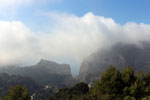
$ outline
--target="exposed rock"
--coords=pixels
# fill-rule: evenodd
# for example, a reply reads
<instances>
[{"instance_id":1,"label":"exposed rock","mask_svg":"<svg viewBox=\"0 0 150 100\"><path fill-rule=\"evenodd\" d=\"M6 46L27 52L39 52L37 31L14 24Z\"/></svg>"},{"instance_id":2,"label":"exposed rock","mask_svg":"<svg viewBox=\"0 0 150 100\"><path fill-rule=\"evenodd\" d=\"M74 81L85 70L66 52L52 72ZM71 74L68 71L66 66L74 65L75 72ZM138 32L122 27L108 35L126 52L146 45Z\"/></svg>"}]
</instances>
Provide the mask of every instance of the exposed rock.
<instances>
[{"instance_id":1,"label":"exposed rock","mask_svg":"<svg viewBox=\"0 0 150 100\"><path fill-rule=\"evenodd\" d=\"M95 79L99 78L102 73L103 72L104 72L107 67L110 67L110 65L114 65L116 67L121 70L123 68L127 66L132 66L135 71L139 70L146 71L150 71L150 42L141 42L143 43L136 45L138 44L129 44L119 43L115 45L108 49L108 48L95 53L96 54L93 54L84 60L82 64L81 65L80 70L80 74L79 76L81 81L91 82L92 81Z\"/></svg>"},{"instance_id":2,"label":"exposed rock","mask_svg":"<svg viewBox=\"0 0 150 100\"><path fill-rule=\"evenodd\" d=\"M71 75L71 70L69 64L59 64L55 62L50 61L42 59L41 60L38 64L37 64L31 67L42 69L45 70L49 73L54 74L67 75Z\"/></svg>"},{"instance_id":3,"label":"exposed rock","mask_svg":"<svg viewBox=\"0 0 150 100\"><path fill-rule=\"evenodd\" d=\"M35 81L41 84L45 84L46 86L46 84L57 85L61 87L67 86L68 85L72 85L74 81L72 76L71 74L71 70L69 65L67 64L59 64L55 62L50 61L42 59L41 60L41 61L35 65L26 67L7 67L1 68L0 72L9 73L7 74L14 75L18 74L20 75L32 78Z\"/></svg>"}]
</instances>

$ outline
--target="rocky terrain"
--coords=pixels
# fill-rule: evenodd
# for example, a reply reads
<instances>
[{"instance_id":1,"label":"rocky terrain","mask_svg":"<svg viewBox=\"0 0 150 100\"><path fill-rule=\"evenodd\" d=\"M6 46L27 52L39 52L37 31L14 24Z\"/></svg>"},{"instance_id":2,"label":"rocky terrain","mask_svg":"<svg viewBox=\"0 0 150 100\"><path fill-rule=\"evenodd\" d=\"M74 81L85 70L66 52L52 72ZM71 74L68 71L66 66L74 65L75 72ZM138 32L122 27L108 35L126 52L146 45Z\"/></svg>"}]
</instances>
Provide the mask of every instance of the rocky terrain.
<instances>
[{"instance_id":1,"label":"rocky terrain","mask_svg":"<svg viewBox=\"0 0 150 100\"><path fill-rule=\"evenodd\" d=\"M150 71L150 43L148 42L142 42L139 44L131 44L119 43L109 48L105 49L104 49L93 54L85 59L82 63L80 69L80 76L79 74L80 81L83 81L90 82L98 78L104 72L106 68L110 67L110 65L112 65L116 67L121 70L122 69L127 66L131 66L135 71L141 70L145 72L146 71Z\"/></svg>"},{"instance_id":2,"label":"rocky terrain","mask_svg":"<svg viewBox=\"0 0 150 100\"><path fill-rule=\"evenodd\" d=\"M63 87L71 85L74 83L73 78L71 72L70 66L67 64L59 64L55 62L50 61L42 59L38 63L32 66L22 67L4 67L0 69L1 74L2 73L6 73L10 75L19 75L27 77L29 77L35 81L35 82L46 85L49 84L49 85L53 85L61 87Z\"/></svg>"}]
</instances>

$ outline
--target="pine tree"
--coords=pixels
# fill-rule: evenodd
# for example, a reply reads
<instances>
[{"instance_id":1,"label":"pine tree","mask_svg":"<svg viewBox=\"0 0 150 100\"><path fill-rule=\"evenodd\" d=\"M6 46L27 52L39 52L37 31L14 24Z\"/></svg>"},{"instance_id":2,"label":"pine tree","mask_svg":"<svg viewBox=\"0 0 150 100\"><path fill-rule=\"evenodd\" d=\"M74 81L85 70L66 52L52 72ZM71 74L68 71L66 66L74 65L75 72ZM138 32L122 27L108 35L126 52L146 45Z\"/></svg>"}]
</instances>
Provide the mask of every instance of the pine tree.
<instances>
[{"instance_id":1,"label":"pine tree","mask_svg":"<svg viewBox=\"0 0 150 100\"><path fill-rule=\"evenodd\" d=\"M30 96L26 88L19 85L13 87L9 90L8 95L6 98L6 100L30 100Z\"/></svg>"}]
</instances>

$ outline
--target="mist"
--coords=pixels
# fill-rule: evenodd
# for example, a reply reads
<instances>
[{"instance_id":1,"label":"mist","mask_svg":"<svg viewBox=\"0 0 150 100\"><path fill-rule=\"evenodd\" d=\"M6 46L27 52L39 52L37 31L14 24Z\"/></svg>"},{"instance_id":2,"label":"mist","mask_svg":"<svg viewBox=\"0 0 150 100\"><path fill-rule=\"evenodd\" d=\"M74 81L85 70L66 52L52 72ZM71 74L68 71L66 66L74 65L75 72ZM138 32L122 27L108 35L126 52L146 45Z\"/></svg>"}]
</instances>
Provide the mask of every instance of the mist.
<instances>
[{"instance_id":1,"label":"mist","mask_svg":"<svg viewBox=\"0 0 150 100\"><path fill-rule=\"evenodd\" d=\"M138 24L133 22L128 22L123 25L117 23L111 18L106 18L102 16L97 16L91 12L88 13L80 17L73 14L67 14L56 12L50 12L46 14L49 18L49 22L50 20L54 24L46 27L49 27L49 32L45 32L43 29L40 33L32 31L32 29L20 21L0 21L0 63L3 67L3 65L19 65L23 66L36 63L38 61L42 58L50 60L54 60L63 63L67 63L71 64L72 68L79 70L79 66L74 66L80 64L83 60L85 58L91 54L97 51L115 44L119 42L135 44L139 44L144 41L149 41L150 33L150 25L142 23Z\"/></svg>"}]
</instances>

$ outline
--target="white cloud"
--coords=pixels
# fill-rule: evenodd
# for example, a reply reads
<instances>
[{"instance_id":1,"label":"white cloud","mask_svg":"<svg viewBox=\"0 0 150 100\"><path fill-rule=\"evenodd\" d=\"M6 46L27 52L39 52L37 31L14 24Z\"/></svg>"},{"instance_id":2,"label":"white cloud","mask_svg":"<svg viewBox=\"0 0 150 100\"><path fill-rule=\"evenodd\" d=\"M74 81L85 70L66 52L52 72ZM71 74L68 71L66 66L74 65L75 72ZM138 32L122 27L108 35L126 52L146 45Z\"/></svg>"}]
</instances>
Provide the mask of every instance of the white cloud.
<instances>
[{"instance_id":1,"label":"white cloud","mask_svg":"<svg viewBox=\"0 0 150 100\"><path fill-rule=\"evenodd\" d=\"M34 53L33 51L30 55L31 50L32 52L31 47L32 49L34 45L33 44L35 36L33 36L33 34L30 29L29 29L22 23L18 21L9 22L5 21L0 21L0 63L3 64L20 64L28 59L29 61L31 60L30 57L27 58L28 55L32 56Z\"/></svg>"},{"instance_id":2,"label":"white cloud","mask_svg":"<svg viewBox=\"0 0 150 100\"><path fill-rule=\"evenodd\" d=\"M99 49L103 48L116 43L116 42L120 41L124 42L137 43L141 41L149 41L150 39L150 25L143 24L129 23L128 23L124 25L117 24L114 20L110 18L106 18L101 16L97 16L92 13L88 13L81 17L74 15L66 14L54 13L49 15L53 20L55 23L50 32L51 33L44 33L44 32L37 36L37 33L33 32L25 25L21 22L17 21L10 22L4 21L0 21L0 63L3 64L25 64L32 63L40 59L40 58L55 59L62 57L70 57L77 60L79 62L81 62L83 58L94 52Z\"/></svg>"}]
</instances>

